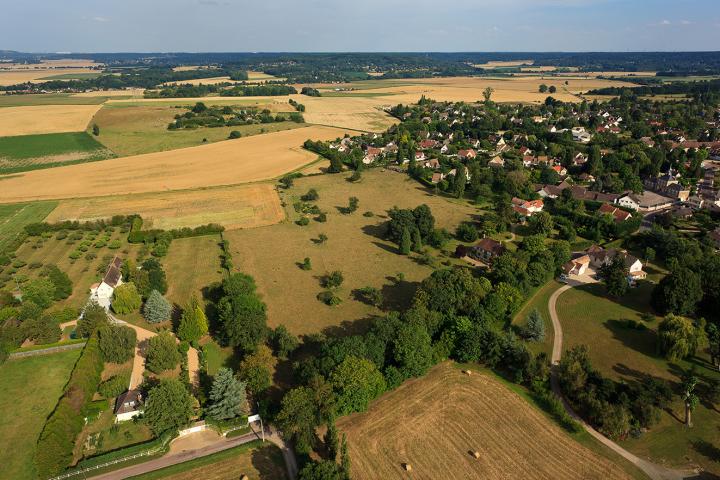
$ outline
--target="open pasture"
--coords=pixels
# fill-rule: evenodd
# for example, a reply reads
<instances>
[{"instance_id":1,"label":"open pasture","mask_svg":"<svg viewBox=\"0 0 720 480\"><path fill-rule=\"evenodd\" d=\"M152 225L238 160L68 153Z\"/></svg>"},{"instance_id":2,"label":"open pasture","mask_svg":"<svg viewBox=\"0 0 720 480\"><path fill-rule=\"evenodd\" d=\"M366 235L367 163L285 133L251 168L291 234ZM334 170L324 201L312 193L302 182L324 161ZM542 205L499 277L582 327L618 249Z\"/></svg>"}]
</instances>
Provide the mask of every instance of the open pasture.
<instances>
[{"instance_id":1,"label":"open pasture","mask_svg":"<svg viewBox=\"0 0 720 480\"><path fill-rule=\"evenodd\" d=\"M73 198L164 191L246 183L272 179L299 168L315 160L317 156L301 147L306 139L329 140L343 136L344 130L317 126L312 126L182 149L134 156L35 171L7 177L0 177L3 187L0 191L0 201L5 203L31 200Z\"/></svg>"},{"instance_id":2,"label":"open pasture","mask_svg":"<svg viewBox=\"0 0 720 480\"><path fill-rule=\"evenodd\" d=\"M283 220L285 216L273 184L256 184L185 191L180 191L73 199L60 201L57 207L47 219L51 222L70 220L87 221L131 213L140 214L145 221L146 228L172 229L176 228L191 227L213 223L221 224L227 229L250 228L275 224Z\"/></svg>"},{"instance_id":3,"label":"open pasture","mask_svg":"<svg viewBox=\"0 0 720 480\"><path fill-rule=\"evenodd\" d=\"M0 137L7 136L40 134L84 131L93 116L99 109L101 105L41 105L37 106L24 106L0 108Z\"/></svg>"},{"instance_id":4,"label":"open pasture","mask_svg":"<svg viewBox=\"0 0 720 480\"><path fill-rule=\"evenodd\" d=\"M412 208L424 203L431 207L437 226L453 231L460 222L469 219L475 208L463 202L453 202L433 194L405 175L387 171L371 170L363 173L363 180L356 184L346 181L347 174L315 176L296 179L292 188L281 193L290 221L266 227L225 232L224 237L228 239L237 269L254 277L259 291L268 307L268 324L273 327L283 324L294 334L308 334L342 326L355 330L363 328L362 320L383 313L376 308L354 299L354 290L367 286L380 288L385 296L385 308L399 308L407 305L418 283L432 272L431 268L421 263L418 258L399 255L396 245L384 239L384 224L387 220L387 211L393 207ZM311 188L317 189L320 198L314 202L328 217L324 224L311 219L308 226L299 226L293 222L299 218L292 205ZM330 308L315 297L323 290L320 284L321 277L335 270L342 271L345 279L339 294L343 302ZM340 213L339 208L347 205L350 195L359 198L359 209L351 214ZM311 259L312 271L304 271L297 266L306 256ZM317 240L322 232L329 239L321 245ZM403 280L396 280L397 273L405 275ZM374 213L371 217L363 216L366 211Z\"/></svg>"},{"instance_id":5,"label":"open pasture","mask_svg":"<svg viewBox=\"0 0 720 480\"><path fill-rule=\"evenodd\" d=\"M5 412L0 418L0 437L5 448L0 449L0 461L3 478L19 480L34 480L38 477L33 459L37 440L43 428L46 418L53 410L63 390L81 350L73 350L49 355L43 355L8 361L0 369L0 411Z\"/></svg>"},{"instance_id":6,"label":"open pasture","mask_svg":"<svg viewBox=\"0 0 720 480\"><path fill-rule=\"evenodd\" d=\"M359 480L385 478L461 479L472 478L501 479L533 478L538 479L625 479L630 478L621 468L578 443L541 413L497 380L486 374L475 372L468 377L450 363L444 363L434 368L423 378L409 381L372 403L368 412L345 417L338 421L338 429L347 434L351 461L352 478ZM413 467L409 473L402 468L406 462ZM479 458L473 457L472 452L479 452Z\"/></svg>"},{"instance_id":7,"label":"open pasture","mask_svg":"<svg viewBox=\"0 0 720 480\"><path fill-rule=\"evenodd\" d=\"M175 304L183 306L193 295L202 300L202 290L212 283L222 280L222 270L220 262L220 235L215 235L177 239L173 240L167 256L162 260L167 273L169 287L166 297Z\"/></svg>"},{"instance_id":8,"label":"open pasture","mask_svg":"<svg viewBox=\"0 0 720 480\"><path fill-rule=\"evenodd\" d=\"M168 130L168 124L174 120L175 115L181 115L188 111L185 107L194 105L195 102L190 102L180 99L170 103L115 103L106 105L93 117L93 122L100 126L101 134L97 139L119 156L127 156L179 149L227 140L231 132L237 130L243 137L301 127L304 125L289 121L273 123L207 128ZM276 111L291 111L286 99L285 104L268 104L257 108L267 108ZM231 102L223 102L218 105L235 105Z\"/></svg>"}]
</instances>

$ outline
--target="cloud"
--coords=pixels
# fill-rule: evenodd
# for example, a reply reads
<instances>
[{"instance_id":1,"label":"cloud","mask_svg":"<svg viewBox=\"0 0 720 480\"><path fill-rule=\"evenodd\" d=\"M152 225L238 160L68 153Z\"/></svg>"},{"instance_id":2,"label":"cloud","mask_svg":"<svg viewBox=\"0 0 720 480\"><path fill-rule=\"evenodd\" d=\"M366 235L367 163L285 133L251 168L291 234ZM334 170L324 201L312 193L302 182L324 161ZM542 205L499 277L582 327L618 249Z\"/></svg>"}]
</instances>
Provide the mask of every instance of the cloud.
<instances>
[{"instance_id":1,"label":"cloud","mask_svg":"<svg viewBox=\"0 0 720 480\"><path fill-rule=\"evenodd\" d=\"M104 23L109 21L109 18L102 16L96 16L92 17L92 20L96 22Z\"/></svg>"},{"instance_id":2,"label":"cloud","mask_svg":"<svg viewBox=\"0 0 720 480\"><path fill-rule=\"evenodd\" d=\"M681 20L680 23L682 25L692 25L693 23L692 21L688 20Z\"/></svg>"}]
</instances>

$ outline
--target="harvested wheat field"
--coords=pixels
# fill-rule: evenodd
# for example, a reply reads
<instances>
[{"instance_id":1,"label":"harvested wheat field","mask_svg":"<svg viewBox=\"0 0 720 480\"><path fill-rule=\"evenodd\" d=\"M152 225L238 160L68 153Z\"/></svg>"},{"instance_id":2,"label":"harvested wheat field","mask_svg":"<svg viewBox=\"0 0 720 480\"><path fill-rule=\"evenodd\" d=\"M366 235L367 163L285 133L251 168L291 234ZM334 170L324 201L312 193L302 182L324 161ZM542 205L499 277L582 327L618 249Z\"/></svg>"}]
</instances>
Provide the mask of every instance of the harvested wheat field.
<instances>
[{"instance_id":1,"label":"harvested wheat field","mask_svg":"<svg viewBox=\"0 0 720 480\"><path fill-rule=\"evenodd\" d=\"M621 468L576 442L544 415L493 377L482 373L464 374L448 362L435 367L423 378L406 382L396 390L383 396L372 404L368 412L349 416L338 421L338 428L347 434L353 479L368 479L414 478L421 479L543 479L554 480L625 479L630 478ZM407 462L413 470L407 473L402 466Z\"/></svg>"},{"instance_id":2,"label":"harvested wheat field","mask_svg":"<svg viewBox=\"0 0 720 480\"><path fill-rule=\"evenodd\" d=\"M50 68L22 69L18 69L8 70L0 70L0 86L5 86L28 82L33 82L38 83L46 81L50 77L57 75L82 75L86 74L99 73L98 71L87 68Z\"/></svg>"},{"instance_id":3,"label":"harvested wheat field","mask_svg":"<svg viewBox=\"0 0 720 480\"><path fill-rule=\"evenodd\" d=\"M203 225L210 223L222 224L228 230L243 228L250 228L275 224L283 220L285 216L280 200L274 186L270 184L254 184L198 190L86 198L61 201L46 220L53 222L68 220L88 221L133 213L138 213L145 219L147 228L170 229Z\"/></svg>"},{"instance_id":4,"label":"harvested wheat field","mask_svg":"<svg viewBox=\"0 0 720 480\"><path fill-rule=\"evenodd\" d=\"M381 97L377 98L355 97L351 95L339 97L310 97L302 95L293 95L293 99L305 105L306 110L303 114L306 122L315 124L332 126L362 131L381 132L398 121L383 111L382 107L387 104L396 104L394 97ZM393 101L387 101L388 98L393 98Z\"/></svg>"},{"instance_id":5,"label":"harvested wheat field","mask_svg":"<svg viewBox=\"0 0 720 480\"><path fill-rule=\"evenodd\" d=\"M345 132L340 129L312 126L181 149L126 157L97 162L33 171L17 175L1 176L0 203L18 202L25 200L57 199L116 195L188 189L253 182L275 178L305 165L315 160L317 155L303 149L302 145L306 139L329 140L342 136Z\"/></svg>"},{"instance_id":6,"label":"harvested wheat field","mask_svg":"<svg viewBox=\"0 0 720 480\"><path fill-rule=\"evenodd\" d=\"M70 132L77 132L85 130L90 120L99 109L101 105L40 105L38 106L25 106L0 108L0 136L8 136Z\"/></svg>"}]
</instances>

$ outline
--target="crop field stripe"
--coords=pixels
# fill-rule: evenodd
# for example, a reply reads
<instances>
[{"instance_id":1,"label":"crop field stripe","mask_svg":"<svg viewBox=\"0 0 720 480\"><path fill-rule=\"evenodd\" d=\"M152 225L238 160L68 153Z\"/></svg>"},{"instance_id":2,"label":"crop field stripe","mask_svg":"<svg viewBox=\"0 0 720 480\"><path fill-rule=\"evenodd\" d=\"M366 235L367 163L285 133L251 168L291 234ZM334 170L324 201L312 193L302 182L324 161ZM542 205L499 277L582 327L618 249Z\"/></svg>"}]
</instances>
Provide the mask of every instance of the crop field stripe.
<instances>
[{"instance_id":1,"label":"crop field stripe","mask_svg":"<svg viewBox=\"0 0 720 480\"><path fill-rule=\"evenodd\" d=\"M19 159L25 159L62 154L70 152L91 152L106 149L103 145L86 132L69 132L65 133L58 133L27 135L4 137L0 137L0 158Z\"/></svg>"}]
</instances>

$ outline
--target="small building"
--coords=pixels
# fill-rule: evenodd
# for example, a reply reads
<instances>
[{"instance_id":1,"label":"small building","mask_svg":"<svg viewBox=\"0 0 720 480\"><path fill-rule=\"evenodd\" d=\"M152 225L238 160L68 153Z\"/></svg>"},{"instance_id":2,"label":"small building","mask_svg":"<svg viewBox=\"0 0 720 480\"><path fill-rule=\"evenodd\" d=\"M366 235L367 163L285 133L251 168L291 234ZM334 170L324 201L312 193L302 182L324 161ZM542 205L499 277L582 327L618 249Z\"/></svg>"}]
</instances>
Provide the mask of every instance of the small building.
<instances>
[{"instance_id":1,"label":"small building","mask_svg":"<svg viewBox=\"0 0 720 480\"><path fill-rule=\"evenodd\" d=\"M602 214L607 214L611 215L616 223L621 223L633 217L631 213L609 204L603 203L599 209L598 212Z\"/></svg>"},{"instance_id":2,"label":"small building","mask_svg":"<svg viewBox=\"0 0 720 480\"><path fill-rule=\"evenodd\" d=\"M116 423L130 420L142 413L142 395L140 391L132 389L134 390L129 390L117 397L115 407L114 413L116 417Z\"/></svg>"},{"instance_id":3,"label":"small building","mask_svg":"<svg viewBox=\"0 0 720 480\"><path fill-rule=\"evenodd\" d=\"M505 252L506 248L502 243L489 238L484 238L471 248L470 256L483 260L488 262L501 255Z\"/></svg>"},{"instance_id":4,"label":"small building","mask_svg":"<svg viewBox=\"0 0 720 480\"><path fill-rule=\"evenodd\" d=\"M458 153L459 158L464 159L472 159L476 158L477 153L473 149L469 149L467 150L459 150Z\"/></svg>"},{"instance_id":5,"label":"small building","mask_svg":"<svg viewBox=\"0 0 720 480\"><path fill-rule=\"evenodd\" d=\"M492 167L500 168L504 167L505 162L503 158L499 156L496 156L488 162L488 165Z\"/></svg>"},{"instance_id":6,"label":"small building","mask_svg":"<svg viewBox=\"0 0 720 480\"><path fill-rule=\"evenodd\" d=\"M512 208L519 214L523 216L528 217L534 214L542 211L544 207L544 203L542 199L527 201L516 197L511 200Z\"/></svg>"},{"instance_id":7,"label":"small building","mask_svg":"<svg viewBox=\"0 0 720 480\"><path fill-rule=\"evenodd\" d=\"M115 256L109 266L101 282L93 284L90 289L90 300L95 302L107 310L110 308L113 295L115 288L123 284L121 271L122 261L119 257Z\"/></svg>"}]
</instances>

